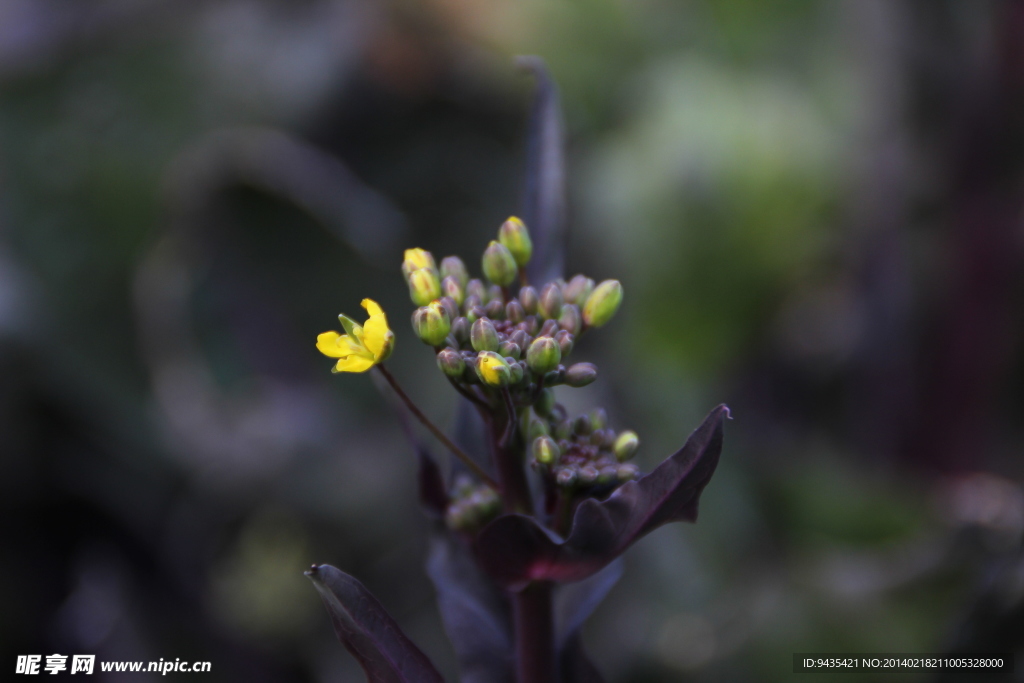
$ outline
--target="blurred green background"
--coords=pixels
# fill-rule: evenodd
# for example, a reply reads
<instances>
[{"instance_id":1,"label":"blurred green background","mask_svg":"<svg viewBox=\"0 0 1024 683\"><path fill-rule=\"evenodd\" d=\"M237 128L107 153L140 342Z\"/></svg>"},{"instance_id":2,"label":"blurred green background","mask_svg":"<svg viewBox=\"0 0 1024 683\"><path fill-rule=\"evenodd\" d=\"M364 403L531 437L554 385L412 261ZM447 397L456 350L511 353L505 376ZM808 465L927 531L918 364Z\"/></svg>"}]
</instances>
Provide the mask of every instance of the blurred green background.
<instances>
[{"instance_id":1,"label":"blurred green background","mask_svg":"<svg viewBox=\"0 0 1024 683\"><path fill-rule=\"evenodd\" d=\"M473 268L503 219L518 210L530 82L511 66L514 54L540 54L561 87L568 140L569 274L620 279L627 295L616 322L584 340L577 354L602 368L598 383L561 397L572 409L603 404L614 426L639 431L645 469L676 450L710 407L726 401L733 410L720 469L703 497L700 523L661 528L626 555L626 575L586 629L585 643L610 681L790 681L793 652L1024 652L1022 254L1024 246L1024 6L1021 2L666 0L226 0L221 2L0 0L0 587L0 637L8 666L15 654L94 653L102 660L209 659L217 681L359 681L363 674L334 639L326 613L301 571L312 562L331 563L362 579L449 678L457 674L422 567L427 523L416 509L413 454L370 376L333 376L312 342L367 295L383 304L399 337L391 369L437 422L450 424L456 398L405 323L412 310L399 270L402 248L461 255ZM858 680L939 680L892 673Z\"/></svg>"}]
</instances>

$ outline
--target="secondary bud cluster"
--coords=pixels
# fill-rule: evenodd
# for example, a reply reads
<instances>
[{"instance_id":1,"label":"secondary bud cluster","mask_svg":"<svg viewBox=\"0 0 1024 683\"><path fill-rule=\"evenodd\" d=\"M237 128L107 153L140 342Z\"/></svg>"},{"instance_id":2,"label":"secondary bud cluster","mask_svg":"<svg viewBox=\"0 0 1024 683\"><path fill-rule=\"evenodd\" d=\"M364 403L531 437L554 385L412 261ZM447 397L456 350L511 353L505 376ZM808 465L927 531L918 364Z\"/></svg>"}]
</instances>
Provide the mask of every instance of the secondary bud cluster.
<instances>
[{"instance_id":1,"label":"secondary bud cluster","mask_svg":"<svg viewBox=\"0 0 1024 683\"><path fill-rule=\"evenodd\" d=\"M445 512L445 520L447 525L454 530L466 532L473 532L481 528L501 511L501 501L497 492L487 485L474 485L472 480L461 476L455 485L452 498Z\"/></svg>"}]
</instances>

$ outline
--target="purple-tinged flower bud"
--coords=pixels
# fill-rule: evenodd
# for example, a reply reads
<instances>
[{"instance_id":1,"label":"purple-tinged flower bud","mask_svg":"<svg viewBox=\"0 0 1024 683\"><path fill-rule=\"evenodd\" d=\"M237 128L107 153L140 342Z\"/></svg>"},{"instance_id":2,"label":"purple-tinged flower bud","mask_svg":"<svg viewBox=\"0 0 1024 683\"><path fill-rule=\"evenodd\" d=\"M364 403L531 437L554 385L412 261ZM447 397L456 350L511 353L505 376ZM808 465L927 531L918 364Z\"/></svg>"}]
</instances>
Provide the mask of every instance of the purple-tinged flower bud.
<instances>
[{"instance_id":1,"label":"purple-tinged flower bud","mask_svg":"<svg viewBox=\"0 0 1024 683\"><path fill-rule=\"evenodd\" d=\"M578 478L577 472L571 468L562 468L557 471L555 477L556 483L559 487L570 488L576 485Z\"/></svg>"},{"instance_id":2,"label":"purple-tinged flower bud","mask_svg":"<svg viewBox=\"0 0 1024 683\"><path fill-rule=\"evenodd\" d=\"M437 360L438 366L445 375L455 380L459 380L465 371L466 365L461 353L447 347L437 354Z\"/></svg>"},{"instance_id":3,"label":"purple-tinged flower bud","mask_svg":"<svg viewBox=\"0 0 1024 683\"><path fill-rule=\"evenodd\" d=\"M476 278L469 280L465 288L467 297L476 295L479 306L489 300L487 289L480 279Z\"/></svg>"},{"instance_id":4,"label":"purple-tinged flower bud","mask_svg":"<svg viewBox=\"0 0 1024 683\"><path fill-rule=\"evenodd\" d=\"M621 462L628 460L634 456L639 446L639 440L637 434L631 430L627 430L620 433L613 443L612 450L615 455L617 460Z\"/></svg>"},{"instance_id":5,"label":"purple-tinged flower bud","mask_svg":"<svg viewBox=\"0 0 1024 683\"><path fill-rule=\"evenodd\" d=\"M491 282L504 287L509 285L514 281L517 274L516 262L508 249L498 241L491 241L485 251L482 260L482 269L486 278Z\"/></svg>"},{"instance_id":6,"label":"purple-tinged flower bud","mask_svg":"<svg viewBox=\"0 0 1024 683\"><path fill-rule=\"evenodd\" d=\"M529 368L538 375L542 375L556 368L561 360L561 352L558 344L552 337L539 337L532 342L527 351L526 357Z\"/></svg>"},{"instance_id":7,"label":"purple-tinged flower bud","mask_svg":"<svg viewBox=\"0 0 1024 683\"><path fill-rule=\"evenodd\" d=\"M624 483L638 478L639 474L639 469L634 463L627 463L619 466L616 471L616 475L619 480Z\"/></svg>"},{"instance_id":8,"label":"purple-tinged flower bud","mask_svg":"<svg viewBox=\"0 0 1024 683\"><path fill-rule=\"evenodd\" d=\"M604 485L617 481L617 466L607 465L599 469L598 483Z\"/></svg>"},{"instance_id":9,"label":"purple-tinged flower bud","mask_svg":"<svg viewBox=\"0 0 1024 683\"><path fill-rule=\"evenodd\" d=\"M539 296L537 290L531 286L525 286L520 289L518 298L524 310L527 315L533 315L537 313L539 304Z\"/></svg>"},{"instance_id":10,"label":"purple-tinged flower bud","mask_svg":"<svg viewBox=\"0 0 1024 683\"><path fill-rule=\"evenodd\" d=\"M531 258L533 246L529 233L524 223L519 218L512 216L499 228L499 240L510 252L519 268L527 265Z\"/></svg>"},{"instance_id":11,"label":"purple-tinged flower bud","mask_svg":"<svg viewBox=\"0 0 1024 683\"><path fill-rule=\"evenodd\" d=\"M481 317L472 324L470 335L471 344L476 351L497 351L499 347L499 342L497 332L489 318Z\"/></svg>"},{"instance_id":12,"label":"purple-tinged flower bud","mask_svg":"<svg viewBox=\"0 0 1024 683\"><path fill-rule=\"evenodd\" d=\"M460 286L460 288L464 290L469 280L468 271L463 261L458 256L449 256L442 259L440 266L440 273L443 278L452 277Z\"/></svg>"},{"instance_id":13,"label":"purple-tinged flower bud","mask_svg":"<svg viewBox=\"0 0 1024 683\"><path fill-rule=\"evenodd\" d=\"M445 309L449 316L449 320L453 320L461 314L458 306L454 300L450 297L444 296L439 300L441 304Z\"/></svg>"},{"instance_id":14,"label":"purple-tinged flower bud","mask_svg":"<svg viewBox=\"0 0 1024 683\"><path fill-rule=\"evenodd\" d=\"M557 332L560 329L556 320L550 319L552 320L546 320L540 328L538 336L546 336L553 337Z\"/></svg>"},{"instance_id":15,"label":"purple-tinged flower bud","mask_svg":"<svg viewBox=\"0 0 1024 683\"><path fill-rule=\"evenodd\" d=\"M546 319L556 319L560 316L564 300L560 287L555 283L549 283L541 289L538 309L541 315Z\"/></svg>"},{"instance_id":16,"label":"purple-tinged flower bud","mask_svg":"<svg viewBox=\"0 0 1024 683\"><path fill-rule=\"evenodd\" d=\"M527 315L523 322L525 331L532 336L537 336L540 327L540 323L536 315Z\"/></svg>"},{"instance_id":17,"label":"purple-tinged flower bud","mask_svg":"<svg viewBox=\"0 0 1024 683\"><path fill-rule=\"evenodd\" d=\"M623 291L621 284L616 280L606 280L596 287L587 299L583 311L583 321L589 327L599 327L604 325L613 317L622 301Z\"/></svg>"},{"instance_id":18,"label":"purple-tinged flower bud","mask_svg":"<svg viewBox=\"0 0 1024 683\"><path fill-rule=\"evenodd\" d=\"M510 340L506 340L499 344L498 353L503 356L512 358L518 361L521 356L522 350L516 343Z\"/></svg>"},{"instance_id":19,"label":"purple-tinged flower bud","mask_svg":"<svg viewBox=\"0 0 1024 683\"><path fill-rule=\"evenodd\" d=\"M522 322L525 317L525 312L522 306L518 300L513 299L512 301L508 302L505 309L506 319L513 323L517 323Z\"/></svg>"},{"instance_id":20,"label":"purple-tinged flower bud","mask_svg":"<svg viewBox=\"0 0 1024 683\"><path fill-rule=\"evenodd\" d=\"M534 439L530 450L535 461L540 464L546 466L550 466L556 463L561 456L560 449L553 439L548 436L541 436Z\"/></svg>"},{"instance_id":21,"label":"purple-tinged flower bud","mask_svg":"<svg viewBox=\"0 0 1024 683\"><path fill-rule=\"evenodd\" d=\"M529 344L532 342L532 338L523 330L517 330L511 335L510 339L522 349L528 348Z\"/></svg>"},{"instance_id":22,"label":"purple-tinged flower bud","mask_svg":"<svg viewBox=\"0 0 1024 683\"><path fill-rule=\"evenodd\" d=\"M471 323L475 323L479 319L486 317L486 313L485 309L481 306L477 305L469 309L466 313L466 317Z\"/></svg>"},{"instance_id":23,"label":"purple-tinged flower bud","mask_svg":"<svg viewBox=\"0 0 1024 683\"><path fill-rule=\"evenodd\" d=\"M593 431L593 426L588 416L586 415L581 415L574 421L574 432L579 435L583 436L588 435Z\"/></svg>"},{"instance_id":24,"label":"purple-tinged flower bud","mask_svg":"<svg viewBox=\"0 0 1024 683\"><path fill-rule=\"evenodd\" d=\"M450 321L447 313L439 301L434 301L427 305L416 309L413 315L413 324L414 330L421 340L430 345L436 347L442 344L450 332Z\"/></svg>"},{"instance_id":25,"label":"purple-tinged flower bud","mask_svg":"<svg viewBox=\"0 0 1024 683\"><path fill-rule=\"evenodd\" d=\"M501 300L504 304L504 294L501 286L495 284L491 284L487 289L488 301Z\"/></svg>"},{"instance_id":26,"label":"purple-tinged flower bud","mask_svg":"<svg viewBox=\"0 0 1024 683\"><path fill-rule=\"evenodd\" d=\"M582 326L581 315L578 307L574 304L565 304L562 309L562 313L559 319L559 325L562 330L568 331L575 335L579 333Z\"/></svg>"},{"instance_id":27,"label":"purple-tinged flower bud","mask_svg":"<svg viewBox=\"0 0 1024 683\"><path fill-rule=\"evenodd\" d=\"M592 485L596 482L600 474L598 469L593 465L589 464L579 468L579 480L582 485Z\"/></svg>"},{"instance_id":28,"label":"purple-tinged flower bud","mask_svg":"<svg viewBox=\"0 0 1024 683\"><path fill-rule=\"evenodd\" d=\"M547 422L534 415L530 414L527 425L526 431L528 441L532 441L538 437L543 436L548 436L550 431Z\"/></svg>"},{"instance_id":29,"label":"purple-tinged flower bud","mask_svg":"<svg viewBox=\"0 0 1024 683\"><path fill-rule=\"evenodd\" d=\"M523 381L525 374L523 366L513 358L507 356L504 360L508 363L510 370L510 384L515 385Z\"/></svg>"},{"instance_id":30,"label":"purple-tinged flower bud","mask_svg":"<svg viewBox=\"0 0 1024 683\"><path fill-rule=\"evenodd\" d=\"M444 277L441 283L441 290L443 295L452 298L460 307L465 298L465 291L462 284L453 276L449 275Z\"/></svg>"},{"instance_id":31,"label":"purple-tinged flower bud","mask_svg":"<svg viewBox=\"0 0 1024 683\"><path fill-rule=\"evenodd\" d=\"M482 351L478 354L475 368L476 372L482 382L488 386L497 387L501 387L508 386L511 380L511 370L508 364L503 358L493 351Z\"/></svg>"},{"instance_id":32,"label":"purple-tinged flower bud","mask_svg":"<svg viewBox=\"0 0 1024 683\"><path fill-rule=\"evenodd\" d=\"M593 290L595 282L580 273L572 278L562 291L566 302L582 307Z\"/></svg>"},{"instance_id":33,"label":"purple-tinged flower bud","mask_svg":"<svg viewBox=\"0 0 1024 683\"><path fill-rule=\"evenodd\" d=\"M454 319L451 326L451 332L460 345L467 343L470 338L470 323L465 317L459 316Z\"/></svg>"},{"instance_id":34,"label":"purple-tinged flower bud","mask_svg":"<svg viewBox=\"0 0 1024 683\"><path fill-rule=\"evenodd\" d=\"M499 320L503 318L505 313L505 308L500 298L491 300L485 307L486 315L493 320Z\"/></svg>"},{"instance_id":35,"label":"purple-tinged flower bud","mask_svg":"<svg viewBox=\"0 0 1024 683\"><path fill-rule=\"evenodd\" d=\"M566 330L561 330L556 333L554 338L560 347L562 358L569 356L573 348L575 338L574 334Z\"/></svg>"},{"instance_id":36,"label":"purple-tinged flower bud","mask_svg":"<svg viewBox=\"0 0 1024 683\"><path fill-rule=\"evenodd\" d=\"M411 272L408 277L410 296L413 302L418 306L425 306L441 296L440 282L436 270L428 268L421 268Z\"/></svg>"},{"instance_id":37,"label":"purple-tinged flower bud","mask_svg":"<svg viewBox=\"0 0 1024 683\"><path fill-rule=\"evenodd\" d=\"M597 374L597 369L595 365L591 363L578 363L569 367L566 371L564 381L568 386L579 388L587 385L596 380Z\"/></svg>"}]
</instances>

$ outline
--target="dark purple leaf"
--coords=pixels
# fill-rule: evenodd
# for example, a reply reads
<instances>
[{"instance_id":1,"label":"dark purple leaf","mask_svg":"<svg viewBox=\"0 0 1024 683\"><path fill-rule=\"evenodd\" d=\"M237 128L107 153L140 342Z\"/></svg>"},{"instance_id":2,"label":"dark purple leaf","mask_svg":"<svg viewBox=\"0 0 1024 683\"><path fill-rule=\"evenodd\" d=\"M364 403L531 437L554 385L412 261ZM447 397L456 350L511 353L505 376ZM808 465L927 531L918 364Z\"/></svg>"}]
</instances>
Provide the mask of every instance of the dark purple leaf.
<instances>
[{"instance_id":1,"label":"dark purple leaf","mask_svg":"<svg viewBox=\"0 0 1024 683\"><path fill-rule=\"evenodd\" d=\"M563 541L528 517L520 515L503 515L486 527L477 540L476 551L483 568L502 585L517 589L534 580L579 581L599 571L640 538L659 526L672 521L696 521L700 494L710 479L717 465L722 445L722 425L730 410L723 405L714 409L691 435L683 447L646 476L621 486L604 502L589 498L578 506L568 538Z\"/></svg>"},{"instance_id":2,"label":"dark purple leaf","mask_svg":"<svg viewBox=\"0 0 1024 683\"><path fill-rule=\"evenodd\" d=\"M509 606L505 594L481 572L464 542L446 530L437 528L432 536L427 564L427 573L435 585L440 612L448 635L457 656L462 683L513 683L515 677Z\"/></svg>"},{"instance_id":3,"label":"dark purple leaf","mask_svg":"<svg viewBox=\"0 0 1024 683\"><path fill-rule=\"evenodd\" d=\"M528 275L531 283L544 283L564 275L565 207L564 154L564 139L559 92L543 60L535 56L519 56L515 63L522 69L531 73L537 81L527 133L525 171L521 217L529 228L534 246L533 256L528 267Z\"/></svg>"},{"instance_id":4,"label":"dark purple leaf","mask_svg":"<svg viewBox=\"0 0 1024 683\"><path fill-rule=\"evenodd\" d=\"M313 582L326 606L339 639L346 648L359 662L366 674L368 683L443 683L443 679L429 660L402 631L399 626L372 594L356 579L329 565L314 565L306 574Z\"/></svg>"}]
</instances>

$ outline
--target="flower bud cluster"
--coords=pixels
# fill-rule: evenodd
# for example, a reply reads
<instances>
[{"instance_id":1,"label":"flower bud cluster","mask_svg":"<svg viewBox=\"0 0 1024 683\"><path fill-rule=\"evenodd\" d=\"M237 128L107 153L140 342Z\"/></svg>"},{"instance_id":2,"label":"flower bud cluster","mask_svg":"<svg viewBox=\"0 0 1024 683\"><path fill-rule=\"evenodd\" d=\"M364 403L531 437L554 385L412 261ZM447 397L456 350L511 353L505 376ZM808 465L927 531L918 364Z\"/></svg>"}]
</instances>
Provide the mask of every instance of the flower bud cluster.
<instances>
[{"instance_id":1,"label":"flower bud cluster","mask_svg":"<svg viewBox=\"0 0 1024 683\"><path fill-rule=\"evenodd\" d=\"M628 462L636 453L639 443L636 433L630 430L616 432L608 427L606 413L601 407L572 419L567 418L563 406L556 404L543 416L527 413L521 426L531 442L532 467L542 470L557 486L567 489L609 489L636 478L640 474L637 465Z\"/></svg>"},{"instance_id":2,"label":"flower bud cluster","mask_svg":"<svg viewBox=\"0 0 1024 683\"><path fill-rule=\"evenodd\" d=\"M460 477L455 484L452 498L445 512L445 521L449 528L457 531L468 532L474 532L496 517L501 509L501 501L497 491L486 485L476 485L469 479L465 477Z\"/></svg>"}]
</instances>

